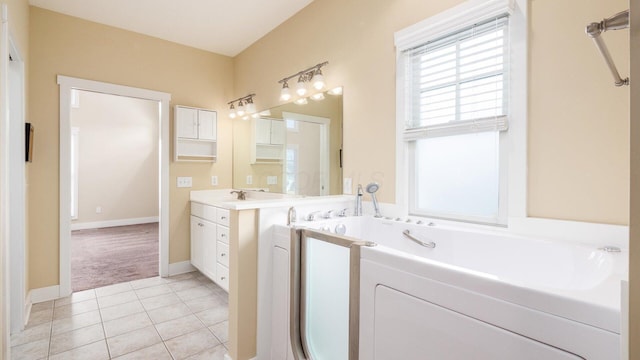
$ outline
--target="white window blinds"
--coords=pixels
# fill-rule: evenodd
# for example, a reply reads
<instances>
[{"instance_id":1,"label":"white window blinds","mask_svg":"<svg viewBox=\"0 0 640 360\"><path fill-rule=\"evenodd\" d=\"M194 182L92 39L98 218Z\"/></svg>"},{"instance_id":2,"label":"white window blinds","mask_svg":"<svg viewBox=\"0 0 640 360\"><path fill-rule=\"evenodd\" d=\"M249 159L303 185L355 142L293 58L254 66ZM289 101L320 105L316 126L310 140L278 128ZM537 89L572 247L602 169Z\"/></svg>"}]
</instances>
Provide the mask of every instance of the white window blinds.
<instances>
[{"instance_id":1,"label":"white window blinds","mask_svg":"<svg viewBox=\"0 0 640 360\"><path fill-rule=\"evenodd\" d=\"M508 128L507 112L508 86L508 14L504 14L451 33L402 52L403 61L405 68L405 106L407 113L404 138L409 141L420 138L452 135L493 130L502 132Z\"/></svg>"}]
</instances>

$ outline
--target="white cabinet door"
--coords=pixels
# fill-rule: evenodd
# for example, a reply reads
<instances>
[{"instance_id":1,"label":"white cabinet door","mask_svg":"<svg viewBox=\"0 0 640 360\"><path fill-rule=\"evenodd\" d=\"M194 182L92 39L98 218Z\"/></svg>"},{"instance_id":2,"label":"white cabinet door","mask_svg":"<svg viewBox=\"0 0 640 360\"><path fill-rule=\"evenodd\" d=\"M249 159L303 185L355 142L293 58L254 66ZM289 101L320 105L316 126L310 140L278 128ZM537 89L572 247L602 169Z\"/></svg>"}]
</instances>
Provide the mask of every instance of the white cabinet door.
<instances>
[{"instance_id":1,"label":"white cabinet door","mask_svg":"<svg viewBox=\"0 0 640 360\"><path fill-rule=\"evenodd\" d=\"M204 220L192 215L190 223L191 225L191 242L190 246L191 264L198 269L202 269L203 249L204 227Z\"/></svg>"},{"instance_id":2,"label":"white cabinet door","mask_svg":"<svg viewBox=\"0 0 640 360\"><path fill-rule=\"evenodd\" d=\"M271 144L277 145L281 145L285 144L286 138L285 123L284 121L272 120L271 123Z\"/></svg>"},{"instance_id":3,"label":"white cabinet door","mask_svg":"<svg viewBox=\"0 0 640 360\"><path fill-rule=\"evenodd\" d=\"M190 138L194 139L198 138L198 113L196 109L176 106L175 109L176 133L176 137L186 138Z\"/></svg>"},{"instance_id":4,"label":"white cabinet door","mask_svg":"<svg viewBox=\"0 0 640 360\"><path fill-rule=\"evenodd\" d=\"M198 134L198 138L204 140L216 140L217 136L217 116L216 112L212 111L202 110L198 110L198 121L199 125Z\"/></svg>"},{"instance_id":5,"label":"white cabinet door","mask_svg":"<svg viewBox=\"0 0 640 360\"><path fill-rule=\"evenodd\" d=\"M204 223L203 230L202 262L201 271L207 276L212 279L216 279L216 265L217 261L216 244L217 240L216 231L217 224L203 220L201 221Z\"/></svg>"},{"instance_id":6,"label":"white cabinet door","mask_svg":"<svg viewBox=\"0 0 640 360\"><path fill-rule=\"evenodd\" d=\"M255 119L255 140L256 144L270 144L271 140L271 120L265 119Z\"/></svg>"}]
</instances>

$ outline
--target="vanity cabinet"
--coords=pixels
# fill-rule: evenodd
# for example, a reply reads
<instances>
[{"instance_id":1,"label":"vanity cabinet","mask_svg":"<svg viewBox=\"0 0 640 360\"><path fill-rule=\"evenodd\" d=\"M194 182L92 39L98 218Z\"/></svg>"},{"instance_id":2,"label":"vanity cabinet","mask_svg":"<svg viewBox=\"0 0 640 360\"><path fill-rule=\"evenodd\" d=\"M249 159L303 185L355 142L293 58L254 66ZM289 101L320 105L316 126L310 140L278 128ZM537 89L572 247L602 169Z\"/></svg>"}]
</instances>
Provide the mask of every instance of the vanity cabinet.
<instances>
[{"instance_id":1,"label":"vanity cabinet","mask_svg":"<svg viewBox=\"0 0 640 360\"><path fill-rule=\"evenodd\" d=\"M198 269L202 273L228 292L229 285L229 210L208 205L192 202L191 205L191 264Z\"/></svg>"},{"instance_id":2,"label":"vanity cabinet","mask_svg":"<svg viewBox=\"0 0 640 360\"><path fill-rule=\"evenodd\" d=\"M252 120L253 138L251 150L251 159L252 163L266 163L281 162L284 158L284 154L286 138L286 130L284 121L260 118Z\"/></svg>"},{"instance_id":3,"label":"vanity cabinet","mask_svg":"<svg viewBox=\"0 0 640 360\"><path fill-rule=\"evenodd\" d=\"M174 145L176 161L215 161L217 156L217 113L212 110L201 109L176 105L174 113L174 127L175 141Z\"/></svg>"}]
</instances>

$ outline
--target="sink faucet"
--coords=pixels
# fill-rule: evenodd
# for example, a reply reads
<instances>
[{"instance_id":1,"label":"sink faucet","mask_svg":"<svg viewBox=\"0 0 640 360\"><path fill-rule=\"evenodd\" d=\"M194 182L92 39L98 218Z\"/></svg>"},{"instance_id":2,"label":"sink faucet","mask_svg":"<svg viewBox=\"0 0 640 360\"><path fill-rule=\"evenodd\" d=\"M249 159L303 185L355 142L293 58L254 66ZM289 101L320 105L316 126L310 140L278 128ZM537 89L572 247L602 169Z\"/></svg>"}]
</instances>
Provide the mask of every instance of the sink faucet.
<instances>
[{"instance_id":1,"label":"sink faucet","mask_svg":"<svg viewBox=\"0 0 640 360\"><path fill-rule=\"evenodd\" d=\"M230 194L237 194L237 199L240 200L246 200L246 192L241 190L239 191L231 191Z\"/></svg>"},{"instance_id":2,"label":"sink faucet","mask_svg":"<svg viewBox=\"0 0 640 360\"><path fill-rule=\"evenodd\" d=\"M290 226L297 221L297 213L295 207L294 208L293 206L289 208L288 213L287 221L287 225Z\"/></svg>"},{"instance_id":3,"label":"sink faucet","mask_svg":"<svg viewBox=\"0 0 640 360\"><path fill-rule=\"evenodd\" d=\"M316 220L316 216L322 212L319 211L314 211L316 212L309 213L305 218L305 220L310 221L314 221Z\"/></svg>"}]
</instances>

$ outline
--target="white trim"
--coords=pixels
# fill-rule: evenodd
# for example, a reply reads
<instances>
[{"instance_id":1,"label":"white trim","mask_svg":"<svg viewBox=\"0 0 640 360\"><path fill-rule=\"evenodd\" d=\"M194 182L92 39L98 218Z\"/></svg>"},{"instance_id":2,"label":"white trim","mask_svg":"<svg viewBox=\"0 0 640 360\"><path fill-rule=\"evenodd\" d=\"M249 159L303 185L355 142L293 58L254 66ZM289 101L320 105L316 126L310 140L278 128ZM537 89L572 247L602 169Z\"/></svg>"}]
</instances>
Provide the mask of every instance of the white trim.
<instances>
[{"instance_id":1,"label":"white trim","mask_svg":"<svg viewBox=\"0 0 640 360\"><path fill-rule=\"evenodd\" d=\"M32 304L53 300L63 297L60 293L61 287L58 285L51 286L42 288L38 288L30 290L29 295Z\"/></svg>"},{"instance_id":2,"label":"white trim","mask_svg":"<svg viewBox=\"0 0 640 360\"><path fill-rule=\"evenodd\" d=\"M24 325L26 326L30 317L31 312L32 308L31 291L29 291L25 300L24 305Z\"/></svg>"},{"instance_id":3,"label":"white trim","mask_svg":"<svg viewBox=\"0 0 640 360\"><path fill-rule=\"evenodd\" d=\"M169 264L169 276L173 276L186 273L192 272L196 270L197 270L192 264L191 266L191 262L187 260L188 261L185 261L174 263Z\"/></svg>"},{"instance_id":4,"label":"white trim","mask_svg":"<svg viewBox=\"0 0 640 360\"><path fill-rule=\"evenodd\" d=\"M514 6L514 0L470 0L437 14L395 33L395 44L399 52L406 50L413 47L418 43L424 43L444 35L455 32L460 29L473 25L479 20L483 20L506 13L511 14Z\"/></svg>"},{"instance_id":5,"label":"white trim","mask_svg":"<svg viewBox=\"0 0 640 360\"><path fill-rule=\"evenodd\" d=\"M457 28L471 25L480 19L501 14L506 12L510 12L509 31L510 72L509 81L510 94L509 103L509 120L508 141L502 141L506 133L501 133L500 147L507 145L507 155L500 151L501 170L500 175L500 208L507 211L501 213L499 224L509 223L509 219L517 217L526 217L527 171L527 33L528 26L527 0L470 0L407 28L396 33L396 54L397 68L401 68L404 59L402 51L439 34L449 33ZM399 207L404 209L404 216L409 212L408 185L407 187L409 172L408 145L403 138L405 131L404 117L405 113L405 80L403 72L398 71L396 79L396 201ZM422 29L424 36L419 35Z\"/></svg>"},{"instance_id":6,"label":"white trim","mask_svg":"<svg viewBox=\"0 0 640 360\"><path fill-rule=\"evenodd\" d=\"M72 188L71 195L71 200L72 206L70 214L72 220L76 220L78 218L79 206L79 201L78 197L79 191L79 140L80 127L71 127L71 142L72 146L71 157L72 161L71 166L71 184ZM78 97L79 95L78 91L72 88L72 93L74 90Z\"/></svg>"},{"instance_id":7,"label":"white trim","mask_svg":"<svg viewBox=\"0 0 640 360\"><path fill-rule=\"evenodd\" d=\"M0 47L0 272L0 309L2 313L0 317L0 342L2 351L0 358L9 359L10 349L10 266L9 244L10 238L9 223L9 159L9 112L8 108L9 98L8 66L9 44L9 33L7 15L7 4L1 4Z\"/></svg>"},{"instance_id":8,"label":"white trim","mask_svg":"<svg viewBox=\"0 0 640 360\"><path fill-rule=\"evenodd\" d=\"M156 91L89 80L58 75L57 82L60 87L60 135L59 204L60 224L59 228L60 248L60 296L68 296L71 292L70 245L71 220L70 215L70 127L71 88L109 94L145 99L159 102L160 113L159 142L160 161L159 174L159 201L160 223L159 235L160 239L159 256L159 270L160 276L165 277L169 275L169 166L170 162L169 151L170 146L169 111L170 94Z\"/></svg>"},{"instance_id":9,"label":"white trim","mask_svg":"<svg viewBox=\"0 0 640 360\"><path fill-rule=\"evenodd\" d=\"M127 219L122 219L99 221L95 222L77 223L71 223L71 230L78 230L91 229L102 228L131 225L151 223L158 222L160 217L156 216L154 217L133 218Z\"/></svg>"}]
</instances>

